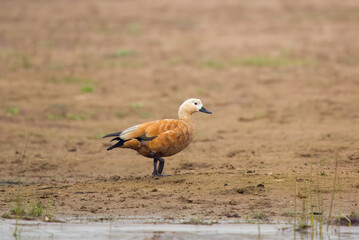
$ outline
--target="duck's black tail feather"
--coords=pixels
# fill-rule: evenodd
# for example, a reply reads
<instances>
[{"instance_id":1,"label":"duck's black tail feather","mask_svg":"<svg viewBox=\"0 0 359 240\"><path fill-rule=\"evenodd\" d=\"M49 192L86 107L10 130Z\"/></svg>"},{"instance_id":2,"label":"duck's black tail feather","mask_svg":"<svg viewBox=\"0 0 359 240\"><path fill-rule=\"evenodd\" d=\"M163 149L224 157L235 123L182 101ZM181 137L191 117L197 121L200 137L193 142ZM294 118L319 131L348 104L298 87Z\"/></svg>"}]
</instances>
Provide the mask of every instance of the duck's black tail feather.
<instances>
[{"instance_id":1,"label":"duck's black tail feather","mask_svg":"<svg viewBox=\"0 0 359 240\"><path fill-rule=\"evenodd\" d=\"M118 140L118 142L117 143L113 145L108 148L107 147L107 151L112 150L114 148L120 147L127 141L122 140L124 139L118 138L119 139L116 138L112 140Z\"/></svg>"},{"instance_id":2,"label":"duck's black tail feather","mask_svg":"<svg viewBox=\"0 0 359 240\"><path fill-rule=\"evenodd\" d=\"M118 141L117 143L113 145L108 148L107 147L107 151L111 150L115 148L120 147L127 141L129 140L124 140L120 138L120 136L122 132L121 130L121 132L117 132L108 134L102 137L104 138L111 137L116 137L114 138L109 142L111 142L116 140Z\"/></svg>"},{"instance_id":3,"label":"duck's black tail feather","mask_svg":"<svg viewBox=\"0 0 359 240\"><path fill-rule=\"evenodd\" d=\"M119 135L123 132L121 131L122 132L111 133L107 135L103 136L103 138L111 137L115 137L113 136L119 137Z\"/></svg>"},{"instance_id":4,"label":"duck's black tail feather","mask_svg":"<svg viewBox=\"0 0 359 240\"><path fill-rule=\"evenodd\" d=\"M110 142L117 140L120 141L122 139L119 137L115 137L117 138L113 138Z\"/></svg>"}]
</instances>

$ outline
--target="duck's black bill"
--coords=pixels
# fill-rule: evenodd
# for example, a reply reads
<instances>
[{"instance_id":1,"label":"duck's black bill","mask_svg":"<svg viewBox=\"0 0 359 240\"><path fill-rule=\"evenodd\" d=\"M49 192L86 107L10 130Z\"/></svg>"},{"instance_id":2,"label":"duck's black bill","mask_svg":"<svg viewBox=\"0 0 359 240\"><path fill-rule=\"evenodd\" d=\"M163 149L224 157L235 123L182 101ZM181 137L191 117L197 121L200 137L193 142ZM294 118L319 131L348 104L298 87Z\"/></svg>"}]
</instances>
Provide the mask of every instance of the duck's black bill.
<instances>
[{"instance_id":1,"label":"duck's black bill","mask_svg":"<svg viewBox=\"0 0 359 240\"><path fill-rule=\"evenodd\" d=\"M212 114L213 113L207 110L202 106L202 108L198 111L203 112L208 114Z\"/></svg>"}]
</instances>

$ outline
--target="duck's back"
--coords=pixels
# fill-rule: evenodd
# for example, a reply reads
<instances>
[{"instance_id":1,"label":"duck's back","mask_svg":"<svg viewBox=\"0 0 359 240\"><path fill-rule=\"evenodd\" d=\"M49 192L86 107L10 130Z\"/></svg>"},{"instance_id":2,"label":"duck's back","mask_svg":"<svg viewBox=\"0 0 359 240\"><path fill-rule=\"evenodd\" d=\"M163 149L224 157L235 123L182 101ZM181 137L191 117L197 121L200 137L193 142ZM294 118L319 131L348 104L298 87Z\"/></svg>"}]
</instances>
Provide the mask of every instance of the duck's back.
<instances>
[{"instance_id":1,"label":"duck's back","mask_svg":"<svg viewBox=\"0 0 359 240\"><path fill-rule=\"evenodd\" d=\"M173 155L185 149L191 142L195 131L193 122L190 120L183 120L165 119L156 121L144 123L125 130L123 135L128 139L133 139L124 143L123 147L133 149L137 151L142 155L146 157L152 157L151 152L157 157L164 157Z\"/></svg>"}]
</instances>

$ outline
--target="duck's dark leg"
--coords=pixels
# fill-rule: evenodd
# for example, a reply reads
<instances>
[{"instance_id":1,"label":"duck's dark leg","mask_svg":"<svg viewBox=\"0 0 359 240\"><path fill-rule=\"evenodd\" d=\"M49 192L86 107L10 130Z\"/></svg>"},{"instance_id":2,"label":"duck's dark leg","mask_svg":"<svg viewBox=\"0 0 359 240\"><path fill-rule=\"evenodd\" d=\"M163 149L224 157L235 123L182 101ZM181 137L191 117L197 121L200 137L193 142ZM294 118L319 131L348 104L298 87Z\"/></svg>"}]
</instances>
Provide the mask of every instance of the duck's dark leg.
<instances>
[{"instance_id":1,"label":"duck's dark leg","mask_svg":"<svg viewBox=\"0 0 359 240\"><path fill-rule=\"evenodd\" d=\"M157 158L159 162L158 170L158 174L161 176L171 176L169 175L161 175L164 168L164 166L165 160L162 158L159 157Z\"/></svg>"},{"instance_id":2,"label":"duck's dark leg","mask_svg":"<svg viewBox=\"0 0 359 240\"><path fill-rule=\"evenodd\" d=\"M154 160L153 164L154 162L153 166L154 164L154 169L152 175L156 177L171 176L169 175L161 175L162 172L164 168L164 161L165 163L164 159L163 159L159 157L155 157L153 153L151 153L151 158L152 156ZM157 163L159 160L159 165L157 169Z\"/></svg>"},{"instance_id":3,"label":"duck's dark leg","mask_svg":"<svg viewBox=\"0 0 359 240\"><path fill-rule=\"evenodd\" d=\"M154 160L153 164L154 162L154 169L152 175L155 176L160 176L158 174L157 167L157 163L158 159L155 157L153 158Z\"/></svg>"},{"instance_id":4,"label":"duck's dark leg","mask_svg":"<svg viewBox=\"0 0 359 240\"><path fill-rule=\"evenodd\" d=\"M164 161L165 163L164 159L163 159L159 157L158 160L159 160L158 173L161 174L164 168Z\"/></svg>"}]
</instances>

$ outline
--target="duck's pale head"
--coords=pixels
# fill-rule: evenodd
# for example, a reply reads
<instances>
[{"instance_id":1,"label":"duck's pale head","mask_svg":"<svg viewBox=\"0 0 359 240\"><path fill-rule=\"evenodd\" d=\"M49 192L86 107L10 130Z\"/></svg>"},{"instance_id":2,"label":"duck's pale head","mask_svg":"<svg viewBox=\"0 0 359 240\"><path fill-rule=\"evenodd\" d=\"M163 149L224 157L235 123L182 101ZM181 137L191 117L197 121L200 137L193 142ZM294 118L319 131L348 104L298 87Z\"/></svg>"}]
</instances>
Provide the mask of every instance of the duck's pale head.
<instances>
[{"instance_id":1,"label":"duck's pale head","mask_svg":"<svg viewBox=\"0 0 359 240\"><path fill-rule=\"evenodd\" d=\"M199 99L192 98L187 100L180 106L178 114L179 114L179 118L182 119L186 118L192 114L196 112L203 112L208 114L212 114L213 113L205 109L200 99Z\"/></svg>"}]
</instances>

